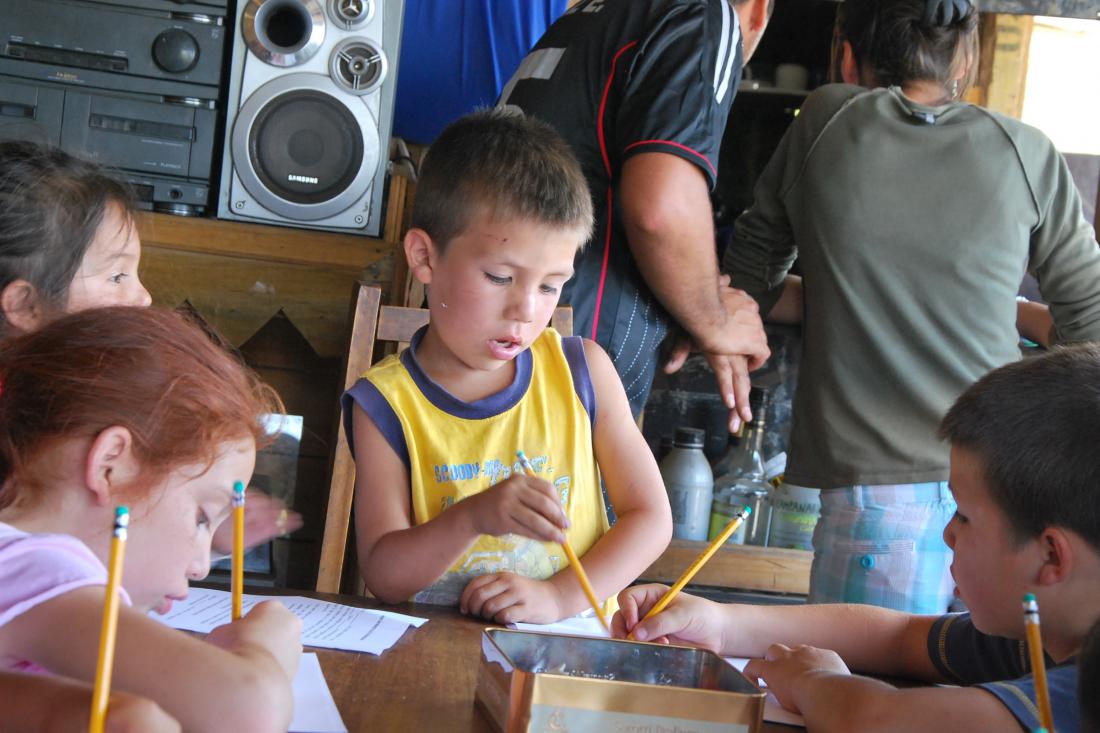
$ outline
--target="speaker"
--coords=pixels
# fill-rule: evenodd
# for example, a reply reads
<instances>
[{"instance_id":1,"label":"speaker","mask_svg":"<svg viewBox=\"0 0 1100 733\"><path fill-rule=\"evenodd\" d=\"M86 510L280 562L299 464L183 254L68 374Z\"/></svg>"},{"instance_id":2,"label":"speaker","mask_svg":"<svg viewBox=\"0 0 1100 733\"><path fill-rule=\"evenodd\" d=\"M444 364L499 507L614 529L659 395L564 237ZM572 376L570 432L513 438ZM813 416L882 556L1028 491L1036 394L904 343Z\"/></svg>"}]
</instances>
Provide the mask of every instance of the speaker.
<instances>
[{"instance_id":1,"label":"speaker","mask_svg":"<svg viewBox=\"0 0 1100 733\"><path fill-rule=\"evenodd\" d=\"M387 163L403 5L402 0L239 0L236 16L218 218L378 235L383 222L382 192Z\"/></svg>"}]
</instances>

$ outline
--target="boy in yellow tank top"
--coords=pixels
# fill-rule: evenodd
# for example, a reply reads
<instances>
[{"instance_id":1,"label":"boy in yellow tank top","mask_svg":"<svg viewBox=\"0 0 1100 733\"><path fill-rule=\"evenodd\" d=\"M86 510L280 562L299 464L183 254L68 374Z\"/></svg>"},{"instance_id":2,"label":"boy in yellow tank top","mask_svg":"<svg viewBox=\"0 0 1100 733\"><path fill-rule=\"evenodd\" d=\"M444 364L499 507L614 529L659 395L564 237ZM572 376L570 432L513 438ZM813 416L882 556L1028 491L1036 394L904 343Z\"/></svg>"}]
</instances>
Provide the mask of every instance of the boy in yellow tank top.
<instances>
[{"instance_id":1,"label":"boy in yellow tank top","mask_svg":"<svg viewBox=\"0 0 1100 733\"><path fill-rule=\"evenodd\" d=\"M559 545L567 535L600 598L612 598L662 553L671 535L671 511L655 461L631 416L625 392L607 354L592 341L562 336L547 326L564 283L572 276L574 256L590 235L592 208L584 177L569 148L549 126L508 110L476 112L449 126L432 146L423 166L405 249L411 273L428 287L430 323L413 338L410 348L375 365L343 396L344 420L356 460L355 519L359 566L368 590L383 600L457 604L463 612L500 622L552 622L582 612L589 604ZM601 492L601 476L618 519L609 529ZM537 476L526 476L515 458L520 449L530 457Z\"/></svg>"}]
</instances>

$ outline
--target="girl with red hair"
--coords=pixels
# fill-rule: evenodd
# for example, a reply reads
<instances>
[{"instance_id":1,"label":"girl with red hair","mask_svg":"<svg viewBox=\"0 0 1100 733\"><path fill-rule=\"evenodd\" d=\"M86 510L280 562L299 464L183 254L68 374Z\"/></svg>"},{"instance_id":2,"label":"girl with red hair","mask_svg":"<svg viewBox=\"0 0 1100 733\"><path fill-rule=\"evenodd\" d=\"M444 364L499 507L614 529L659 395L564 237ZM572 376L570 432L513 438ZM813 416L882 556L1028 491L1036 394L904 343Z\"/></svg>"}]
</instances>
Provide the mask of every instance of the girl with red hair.
<instances>
[{"instance_id":1,"label":"girl with red hair","mask_svg":"<svg viewBox=\"0 0 1100 733\"><path fill-rule=\"evenodd\" d=\"M117 504L129 505L132 517L124 572L113 688L154 701L187 730L286 730L290 719L291 683L300 655L300 621L276 601L258 604L244 618L216 629L203 641L177 632L147 617L149 610L165 613L187 593L188 583L208 574L212 532L229 516L233 483L250 479L257 445L266 440L260 415L283 410L276 394L184 316L157 309L113 306L85 310L59 318L0 346L0 671L48 672L87 682L94 678L113 512Z\"/></svg>"}]
</instances>

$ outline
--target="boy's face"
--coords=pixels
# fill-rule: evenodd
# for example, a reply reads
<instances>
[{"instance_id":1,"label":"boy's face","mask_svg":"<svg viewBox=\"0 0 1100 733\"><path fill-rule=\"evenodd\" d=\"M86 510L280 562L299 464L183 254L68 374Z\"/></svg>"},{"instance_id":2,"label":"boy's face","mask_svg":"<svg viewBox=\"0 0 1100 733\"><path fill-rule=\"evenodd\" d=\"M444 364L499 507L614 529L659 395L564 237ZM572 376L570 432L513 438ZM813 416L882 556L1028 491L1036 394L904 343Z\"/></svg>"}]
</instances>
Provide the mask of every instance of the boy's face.
<instances>
[{"instance_id":1,"label":"boy's face","mask_svg":"<svg viewBox=\"0 0 1100 733\"><path fill-rule=\"evenodd\" d=\"M970 610L974 624L983 632L1013 638L1021 638L1024 632L1021 600L1024 594L1033 590L1029 579L1036 578L1039 567L1038 554L1030 551L1033 543L1017 544L1009 520L992 496L988 488L983 460L973 451L953 446L951 450L950 484L959 509L944 531L944 540L955 552L951 570L958 588L957 592Z\"/></svg>"},{"instance_id":2,"label":"boy's face","mask_svg":"<svg viewBox=\"0 0 1100 733\"><path fill-rule=\"evenodd\" d=\"M432 296L431 330L445 346L448 356L467 369L483 371L498 369L531 345L546 326L559 300L561 288L572 275L574 256L583 237L583 232L523 219L495 220L484 212L472 218L466 229L449 243L444 252L435 254L430 285Z\"/></svg>"}]
</instances>

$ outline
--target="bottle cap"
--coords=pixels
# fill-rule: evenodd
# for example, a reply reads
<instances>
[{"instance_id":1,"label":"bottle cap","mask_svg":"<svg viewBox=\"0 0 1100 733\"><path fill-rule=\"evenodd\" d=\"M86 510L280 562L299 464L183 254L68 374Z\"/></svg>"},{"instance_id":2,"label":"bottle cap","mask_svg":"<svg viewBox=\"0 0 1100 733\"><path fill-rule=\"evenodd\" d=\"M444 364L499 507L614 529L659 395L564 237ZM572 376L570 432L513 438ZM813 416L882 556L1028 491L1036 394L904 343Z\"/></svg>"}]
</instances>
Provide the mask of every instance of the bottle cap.
<instances>
[{"instance_id":1,"label":"bottle cap","mask_svg":"<svg viewBox=\"0 0 1100 733\"><path fill-rule=\"evenodd\" d=\"M677 447L688 448L702 448L705 440L705 431L696 428L684 427L676 427L673 444Z\"/></svg>"}]
</instances>

